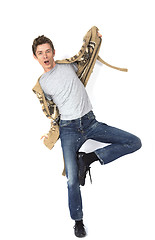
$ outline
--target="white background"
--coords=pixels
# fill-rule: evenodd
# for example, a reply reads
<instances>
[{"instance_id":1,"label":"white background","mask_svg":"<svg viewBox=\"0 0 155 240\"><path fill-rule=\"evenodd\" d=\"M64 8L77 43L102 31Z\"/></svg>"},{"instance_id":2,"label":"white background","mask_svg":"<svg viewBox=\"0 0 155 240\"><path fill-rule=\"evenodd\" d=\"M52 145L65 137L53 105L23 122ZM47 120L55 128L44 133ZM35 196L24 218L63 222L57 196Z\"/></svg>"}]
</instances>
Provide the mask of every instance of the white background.
<instances>
[{"instance_id":1,"label":"white background","mask_svg":"<svg viewBox=\"0 0 155 240\"><path fill-rule=\"evenodd\" d=\"M1 126L0 191L0 240L7 240L15 239L20 240L75 239L73 231L74 222L70 219L67 201L67 195L66 178L61 176L63 165L60 141L58 141L53 150L49 151L40 140L40 136L49 130L50 122L43 114L38 100L31 90L42 73L42 69L32 56L31 46L33 39L43 34L52 39L56 50L56 59L61 59L72 56L78 52L81 47L83 37L90 28L95 25L99 28L103 38L100 55L104 60L115 66L129 68L128 73L117 71L97 63L87 86L87 90L93 105L95 114L98 120L133 133L141 138L143 145L141 150L133 154L124 157L105 166L101 166L98 162L94 163L92 168L93 186L87 178L86 185L82 190L84 213L84 222L88 230L87 239L124 240L130 240L145 239L154 240L155 208L154 186L155 180L154 169L155 165L154 138L155 129L154 124L155 119L154 108L155 99L154 94L155 67L154 63L155 49L154 23L155 21L153 0L146 1L142 0L129 1L119 0L99 1L101 0L91 1L84 0L74 1L69 0L63 1L24 1L14 0L1 3L1 13L0 17L1 27L0 47L1 85ZM91 151L100 144L89 142L84 147L85 151Z\"/></svg>"}]
</instances>

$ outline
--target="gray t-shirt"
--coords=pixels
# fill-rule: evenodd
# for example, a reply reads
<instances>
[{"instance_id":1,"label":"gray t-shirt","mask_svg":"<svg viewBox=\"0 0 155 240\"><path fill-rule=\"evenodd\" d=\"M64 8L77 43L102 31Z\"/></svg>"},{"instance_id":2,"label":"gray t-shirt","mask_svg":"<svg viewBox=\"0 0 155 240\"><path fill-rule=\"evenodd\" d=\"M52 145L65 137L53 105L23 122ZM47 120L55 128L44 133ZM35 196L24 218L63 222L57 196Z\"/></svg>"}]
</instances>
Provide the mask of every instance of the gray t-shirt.
<instances>
[{"instance_id":1,"label":"gray t-shirt","mask_svg":"<svg viewBox=\"0 0 155 240\"><path fill-rule=\"evenodd\" d=\"M56 64L56 66L46 73L44 73L40 79L40 84L46 98L50 100L52 99L57 106L59 110L60 116L62 120L71 120L79 118L83 116L93 109L84 86L78 77L76 73L76 66L72 64Z\"/></svg>"}]
</instances>

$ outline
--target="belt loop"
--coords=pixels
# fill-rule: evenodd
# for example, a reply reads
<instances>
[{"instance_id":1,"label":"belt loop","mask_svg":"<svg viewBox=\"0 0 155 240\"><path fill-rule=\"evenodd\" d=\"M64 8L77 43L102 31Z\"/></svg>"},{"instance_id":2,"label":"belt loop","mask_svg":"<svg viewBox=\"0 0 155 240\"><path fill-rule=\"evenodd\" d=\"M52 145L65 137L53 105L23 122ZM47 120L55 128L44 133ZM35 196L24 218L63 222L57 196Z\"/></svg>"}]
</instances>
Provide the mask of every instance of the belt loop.
<instances>
[{"instance_id":1,"label":"belt loop","mask_svg":"<svg viewBox=\"0 0 155 240\"><path fill-rule=\"evenodd\" d=\"M91 115L91 112L92 111L88 112L87 117L88 115L88 119L90 119Z\"/></svg>"}]
</instances>

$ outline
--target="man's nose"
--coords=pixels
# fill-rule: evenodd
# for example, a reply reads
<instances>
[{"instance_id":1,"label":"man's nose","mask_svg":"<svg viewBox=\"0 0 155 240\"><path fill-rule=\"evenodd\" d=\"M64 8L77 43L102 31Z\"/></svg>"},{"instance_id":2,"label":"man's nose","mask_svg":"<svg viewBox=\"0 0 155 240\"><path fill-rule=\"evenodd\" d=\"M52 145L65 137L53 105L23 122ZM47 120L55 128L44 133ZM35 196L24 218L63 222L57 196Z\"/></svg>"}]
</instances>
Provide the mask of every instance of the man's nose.
<instances>
[{"instance_id":1,"label":"man's nose","mask_svg":"<svg viewBox=\"0 0 155 240\"><path fill-rule=\"evenodd\" d=\"M46 60L47 56L47 53L43 53L43 56Z\"/></svg>"}]
</instances>

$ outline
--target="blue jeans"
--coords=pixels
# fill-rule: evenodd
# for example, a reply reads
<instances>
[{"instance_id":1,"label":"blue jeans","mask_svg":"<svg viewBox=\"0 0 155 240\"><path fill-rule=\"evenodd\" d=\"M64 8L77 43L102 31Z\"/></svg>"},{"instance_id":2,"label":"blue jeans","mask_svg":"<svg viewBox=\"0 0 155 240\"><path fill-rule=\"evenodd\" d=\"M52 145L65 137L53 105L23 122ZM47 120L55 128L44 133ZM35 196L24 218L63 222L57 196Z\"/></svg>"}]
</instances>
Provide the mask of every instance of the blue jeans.
<instances>
[{"instance_id":1,"label":"blue jeans","mask_svg":"<svg viewBox=\"0 0 155 240\"><path fill-rule=\"evenodd\" d=\"M111 162L120 157L127 154L132 153L141 148L141 143L140 139L133 135L129 133L113 127L106 125L108 124L102 123L97 121L92 111L88 113L81 118L73 120L60 120L60 134L61 144L63 152L65 162L68 190L68 199L71 218L74 220L80 220L83 218L82 201L81 194L78 177L77 153L86 140L91 139L101 142L105 143L109 143L109 145L105 147L96 150L95 152L98 157L100 162L102 165Z\"/></svg>"}]
</instances>

